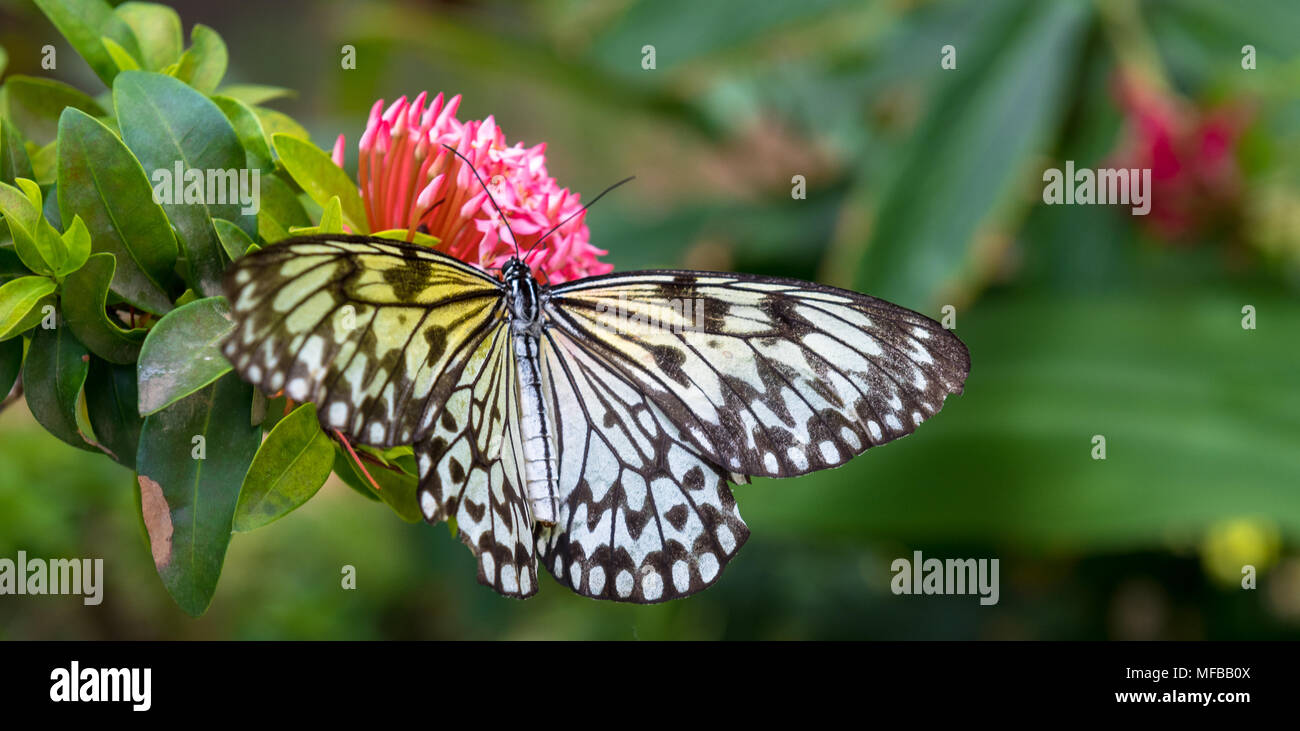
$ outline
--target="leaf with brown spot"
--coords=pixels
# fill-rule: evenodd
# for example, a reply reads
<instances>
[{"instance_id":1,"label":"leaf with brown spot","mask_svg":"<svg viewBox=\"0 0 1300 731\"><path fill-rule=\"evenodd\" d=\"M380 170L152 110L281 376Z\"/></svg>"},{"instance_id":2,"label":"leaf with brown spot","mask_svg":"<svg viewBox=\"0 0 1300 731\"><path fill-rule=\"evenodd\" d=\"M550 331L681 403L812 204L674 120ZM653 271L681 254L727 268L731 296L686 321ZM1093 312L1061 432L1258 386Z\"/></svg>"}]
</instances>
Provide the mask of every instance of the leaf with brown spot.
<instances>
[{"instance_id":1,"label":"leaf with brown spot","mask_svg":"<svg viewBox=\"0 0 1300 731\"><path fill-rule=\"evenodd\" d=\"M231 373L146 418L141 430L136 462L141 488L141 508L162 582L179 606L194 617L203 614L213 598L231 536L232 524L241 484L261 440L261 428L251 424L252 388ZM205 459L194 459L194 438L201 435L206 442ZM171 525L170 551L164 540L165 525ZM166 522L159 513L166 510Z\"/></svg>"},{"instance_id":2,"label":"leaf with brown spot","mask_svg":"<svg viewBox=\"0 0 1300 731\"><path fill-rule=\"evenodd\" d=\"M143 517L148 534L155 566L161 572L171 561L173 528L170 511L161 487L157 482L143 475L137 477L141 493L141 501Z\"/></svg>"}]
</instances>

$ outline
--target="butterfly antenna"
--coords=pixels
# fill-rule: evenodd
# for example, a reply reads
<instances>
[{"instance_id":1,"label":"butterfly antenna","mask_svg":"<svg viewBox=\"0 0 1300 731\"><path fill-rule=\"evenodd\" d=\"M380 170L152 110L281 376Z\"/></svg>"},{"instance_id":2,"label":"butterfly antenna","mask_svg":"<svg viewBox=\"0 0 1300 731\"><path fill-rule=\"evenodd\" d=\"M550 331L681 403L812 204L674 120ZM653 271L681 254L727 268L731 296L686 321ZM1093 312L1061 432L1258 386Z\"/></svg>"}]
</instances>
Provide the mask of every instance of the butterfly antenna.
<instances>
[{"instance_id":1,"label":"butterfly antenna","mask_svg":"<svg viewBox=\"0 0 1300 731\"><path fill-rule=\"evenodd\" d=\"M592 206L605 195L615 189L635 179L635 176L630 176L608 187L580 209L567 217L562 221L554 226L549 230L530 247L523 257L525 263L532 251L538 247L544 240L561 227L577 216L583 213Z\"/></svg>"},{"instance_id":2,"label":"butterfly antenna","mask_svg":"<svg viewBox=\"0 0 1300 731\"><path fill-rule=\"evenodd\" d=\"M450 146L444 143L442 146L462 160L467 165L481 185L498 214L510 233L515 250L516 257L520 256L517 239L506 217L499 207L492 195L490 190L470 161L466 157Z\"/></svg>"}]
</instances>

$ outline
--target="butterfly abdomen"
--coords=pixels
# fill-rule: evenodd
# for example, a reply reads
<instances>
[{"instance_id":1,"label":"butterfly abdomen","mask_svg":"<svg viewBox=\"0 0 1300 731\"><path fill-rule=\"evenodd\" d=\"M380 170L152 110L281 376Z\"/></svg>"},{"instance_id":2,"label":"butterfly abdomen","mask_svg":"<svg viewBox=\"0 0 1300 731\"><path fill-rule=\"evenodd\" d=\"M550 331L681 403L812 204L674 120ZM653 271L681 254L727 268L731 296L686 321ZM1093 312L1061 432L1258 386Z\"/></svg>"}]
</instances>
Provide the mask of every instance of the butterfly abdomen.
<instances>
[{"instance_id":1,"label":"butterfly abdomen","mask_svg":"<svg viewBox=\"0 0 1300 731\"><path fill-rule=\"evenodd\" d=\"M524 458L525 492L530 502L534 521L546 525L554 525L558 511L557 457L542 387L538 356L540 342L531 332L517 332L512 335L520 393L521 421L520 428Z\"/></svg>"}]
</instances>

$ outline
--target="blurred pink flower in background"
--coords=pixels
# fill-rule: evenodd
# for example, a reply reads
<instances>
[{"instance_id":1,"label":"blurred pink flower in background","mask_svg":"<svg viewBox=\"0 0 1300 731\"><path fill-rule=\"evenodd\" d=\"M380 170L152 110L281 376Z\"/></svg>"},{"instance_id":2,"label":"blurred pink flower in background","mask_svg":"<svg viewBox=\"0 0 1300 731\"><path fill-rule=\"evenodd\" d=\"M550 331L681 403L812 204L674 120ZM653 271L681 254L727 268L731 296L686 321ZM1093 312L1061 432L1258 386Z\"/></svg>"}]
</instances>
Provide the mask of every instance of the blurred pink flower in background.
<instances>
[{"instance_id":1,"label":"blurred pink flower in background","mask_svg":"<svg viewBox=\"0 0 1300 731\"><path fill-rule=\"evenodd\" d=\"M591 245L579 195L559 186L546 170L543 143L527 149L520 142L510 147L493 117L462 123L454 117L461 99L459 95L445 101L440 93L425 107L427 93L422 93L411 103L404 96L385 109L382 100L375 102L359 146L358 173L360 192L372 232L393 229L425 232L439 239L436 249L486 269L501 267L515 252L510 235L477 179L463 161L442 147L447 144L473 163L517 236L521 255L550 229L570 216L574 218L551 235L528 260L535 273L544 274L552 284L609 272L614 267L597 259L608 252ZM343 138L341 134L333 150L334 163L343 165Z\"/></svg>"},{"instance_id":2,"label":"blurred pink flower in background","mask_svg":"<svg viewBox=\"0 0 1300 731\"><path fill-rule=\"evenodd\" d=\"M1183 239L1232 219L1238 212L1243 182L1237 159L1237 145L1250 117L1249 111L1241 104L1227 104L1214 108L1201 108L1137 76L1119 75L1114 87L1118 103L1125 115L1127 128L1111 162L1115 167L1152 169L1152 204L1149 223L1158 235L1169 240Z\"/></svg>"}]
</instances>

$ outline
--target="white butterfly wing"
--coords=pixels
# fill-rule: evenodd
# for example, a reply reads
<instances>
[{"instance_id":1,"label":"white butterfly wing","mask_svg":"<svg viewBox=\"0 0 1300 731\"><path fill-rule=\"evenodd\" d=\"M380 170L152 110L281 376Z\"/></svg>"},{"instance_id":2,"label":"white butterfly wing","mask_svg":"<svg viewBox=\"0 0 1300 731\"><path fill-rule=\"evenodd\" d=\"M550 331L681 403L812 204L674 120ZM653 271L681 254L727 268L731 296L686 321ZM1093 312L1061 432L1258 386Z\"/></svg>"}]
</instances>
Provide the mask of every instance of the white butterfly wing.
<instances>
[{"instance_id":1,"label":"white butterfly wing","mask_svg":"<svg viewBox=\"0 0 1300 731\"><path fill-rule=\"evenodd\" d=\"M696 445L701 455L715 464L745 475L786 477L837 466L869 448L906 435L940 409L948 393L960 393L970 367L967 347L938 323L915 312L869 296L801 281L710 272L650 271L592 277L551 289L547 312L552 324L619 372Z\"/></svg>"},{"instance_id":2,"label":"white butterfly wing","mask_svg":"<svg viewBox=\"0 0 1300 731\"><path fill-rule=\"evenodd\" d=\"M525 598L537 592L538 584L531 515L521 488L526 484L522 470L524 462L519 426L521 417L517 373L507 325L503 323L481 342L454 389L438 411L430 438L414 445L420 480L417 499L428 523L454 519L459 537L476 554L479 581L510 597Z\"/></svg>"},{"instance_id":3,"label":"white butterfly wing","mask_svg":"<svg viewBox=\"0 0 1300 731\"><path fill-rule=\"evenodd\" d=\"M728 473L705 459L656 405L645 398L636 385L580 341L557 329L543 335L542 354L543 381L556 430L561 505L556 525L537 527L537 554L556 580L587 597L642 603L660 602L696 593L715 582L723 568L749 536L727 484Z\"/></svg>"}]
</instances>

